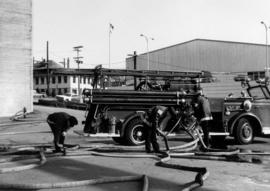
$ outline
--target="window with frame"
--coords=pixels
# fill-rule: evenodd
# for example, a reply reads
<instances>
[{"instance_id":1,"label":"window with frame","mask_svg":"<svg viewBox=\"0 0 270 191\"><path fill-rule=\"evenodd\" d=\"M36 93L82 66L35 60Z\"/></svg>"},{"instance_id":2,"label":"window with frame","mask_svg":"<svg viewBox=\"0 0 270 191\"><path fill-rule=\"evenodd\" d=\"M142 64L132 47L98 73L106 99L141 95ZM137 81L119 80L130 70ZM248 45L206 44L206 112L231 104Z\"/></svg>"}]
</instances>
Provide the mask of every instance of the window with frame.
<instances>
[{"instance_id":1,"label":"window with frame","mask_svg":"<svg viewBox=\"0 0 270 191\"><path fill-rule=\"evenodd\" d=\"M60 87L58 90L58 94L61 95L62 95L62 89Z\"/></svg>"},{"instance_id":2,"label":"window with frame","mask_svg":"<svg viewBox=\"0 0 270 191\"><path fill-rule=\"evenodd\" d=\"M64 76L64 83L67 83L67 76Z\"/></svg>"},{"instance_id":3,"label":"window with frame","mask_svg":"<svg viewBox=\"0 0 270 191\"><path fill-rule=\"evenodd\" d=\"M83 78L83 83L86 84L86 77Z\"/></svg>"},{"instance_id":4,"label":"window with frame","mask_svg":"<svg viewBox=\"0 0 270 191\"><path fill-rule=\"evenodd\" d=\"M61 80L62 80L62 76L58 76L58 83L62 83Z\"/></svg>"},{"instance_id":5,"label":"window with frame","mask_svg":"<svg viewBox=\"0 0 270 191\"><path fill-rule=\"evenodd\" d=\"M52 84L55 84L56 80L55 76L53 76L52 79Z\"/></svg>"},{"instance_id":6,"label":"window with frame","mask_svg":"<svg viewBox=\"0 0 270 191\"><path fill-rule=\"evenodd\" d=\"M35 80L35 81L38 86L39 82L39 77L36 77Z\"/></svg>"},{"instance_id":7,"label":"window with frame","mask_svg":"<svg viewBox=\"0 0 270 191\"><path fill-rule=\"evenodd\" d=\"M42 78L41 76L41 84L44 84L44 80L45 81L43 76Z\"/></svg>"},{"instance_id":8,"label":"window with frame","mask_svg":"<svg viewBox=\"0 0 270 191\"><path fill-rule=\"evenodd\" d=\"M73 94L77 94L77 89L73 88L72 91Z\"/></svg>"},{"instance_id":9,"label":"window with frame","mask_svg":"<svg viewBox=\"0 0 270 191\"><path fill-rule=\"evenodd\" d=\"M73 83L76 83L76 76L73 76Z\"/></svg>"}]
</instances>

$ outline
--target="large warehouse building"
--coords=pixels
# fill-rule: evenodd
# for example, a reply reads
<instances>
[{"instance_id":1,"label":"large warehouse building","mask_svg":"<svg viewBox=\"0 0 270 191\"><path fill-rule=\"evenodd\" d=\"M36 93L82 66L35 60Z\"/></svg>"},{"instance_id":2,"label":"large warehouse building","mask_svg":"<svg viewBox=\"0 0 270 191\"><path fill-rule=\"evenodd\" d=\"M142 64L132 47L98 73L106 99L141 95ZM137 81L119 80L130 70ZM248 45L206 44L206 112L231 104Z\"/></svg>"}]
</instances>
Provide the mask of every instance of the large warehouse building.
<instances>
[{"instance_id":1,"label":"large warehouse building","mask_svg":"<svg viewBox=\"0 0 270 191\"><path fill-rule=\"evenodd\" d=\"M266 46L261 44L242 43L238 42L222 41L200 39L193 40L149 52L149 68L155 70L205 70L219 72L240 72L264 70L266 62ZM142 70L147 68L147 53L137 56L137 69ZM127 69L134 69L133 61L132 57L127 59Z\"/></svg>"},{"instance_id":2,"label":"large warehouse building","mask_svg":"<svg viewBox=\"0 0 270 191\"><path fill-rule=\"evenodd\" d=\"M212 84L203 84L209 96L219 96L223 97L227 94L240 92L241 85L233 81L233 77L237 74L241 73L245 73L249 71L261 71L265 70L266 64L266 46L261 44L244 43L227 41L223 41L200 39L195 39L193 40L149 52L149 69L152 70L185 71L199 71L204 70L212 72L217 78L217 82ZM148 57L147 52L136 56L136 69L141 70L147 70L148 66ZM126 65L127 69L134 69L134 58L130 57L126 59Z\"/></svg>"},{"instance_id":3,"label":"large warehouse building","mask_svg":"<svg viewBox=\"0 0 270 191\"><path fill-rule=\"evenodd\" d=\"M1 89L0 98L0 103L1 107L0 112L0 116L9 116L14 114L24 107L29 111L33 111L32 88L33 71L32 64L32 0L1 0L0 3L0 74L0 85Z\"/></svg>"}]
</instances>

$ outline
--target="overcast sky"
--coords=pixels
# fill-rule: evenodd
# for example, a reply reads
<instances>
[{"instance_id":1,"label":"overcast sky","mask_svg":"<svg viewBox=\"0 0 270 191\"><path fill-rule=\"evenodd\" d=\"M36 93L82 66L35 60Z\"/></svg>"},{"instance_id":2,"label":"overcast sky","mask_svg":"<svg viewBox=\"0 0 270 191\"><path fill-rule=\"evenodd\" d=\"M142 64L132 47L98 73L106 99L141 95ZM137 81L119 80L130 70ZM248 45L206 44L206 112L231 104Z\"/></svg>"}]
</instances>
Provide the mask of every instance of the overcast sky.
<instances>
[{"instance_id":1,"label":"overcast sky","mask_svg":"<svg viewBox=\"0 0 270 191\"><path fill-rule=\"evenodd\" d=\"M154 50L180 43L198 38L216 40L234 41L241 42L265 44L265 27L259 22L264 21L270 26L270 0L33 0L33 55L35 59L46 58L46 41L48 40L50 44L50 58L58 62L70 56L72 62L71 66L76 67L72 59L77 55L73 50L73 46L84 45L82 53L84 64L80 67L91 68L99 64L108 67L109 59L109 22L114 26L111 35L111 43L110 47L111 53L111 68L124 68L127 54L132 54L134 50L139 54L146 52L146 40L139 34L143 34L155 39L149 42L149 51Z\"/></svg>"}]
</instances>

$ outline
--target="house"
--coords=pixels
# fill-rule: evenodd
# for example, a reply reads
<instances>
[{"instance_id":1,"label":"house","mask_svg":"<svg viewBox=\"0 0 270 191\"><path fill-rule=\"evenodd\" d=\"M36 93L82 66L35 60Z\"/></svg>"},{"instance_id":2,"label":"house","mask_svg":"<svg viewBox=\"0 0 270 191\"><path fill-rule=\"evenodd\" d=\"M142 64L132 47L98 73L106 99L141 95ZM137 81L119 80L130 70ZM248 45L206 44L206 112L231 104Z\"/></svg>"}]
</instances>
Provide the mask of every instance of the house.
<instances>
[{"instance_id":1,"label":"house","mask_svg":"<svg viewBox=\"0 0 270 191\"><path fill-rule=\"evenodd\" d=\"M47 71L47 62L44 60L34 64L34 73L33 86L35 90L39 93L41 92L45 92L50 95L53 96L60 94L70 93L75 94L80 94L78 90L79 88L81 93L84 88L92 88L92 84L91 86L92 81L91 77L87 76L70 75L64 74L53 74L59 69L67 69L68 71L69 67L65 68L63 65L59 64L52 60L49 60L49 65ZM47 83L47 79L49 76L49 83Z\"/></svg>"}]
</instances>

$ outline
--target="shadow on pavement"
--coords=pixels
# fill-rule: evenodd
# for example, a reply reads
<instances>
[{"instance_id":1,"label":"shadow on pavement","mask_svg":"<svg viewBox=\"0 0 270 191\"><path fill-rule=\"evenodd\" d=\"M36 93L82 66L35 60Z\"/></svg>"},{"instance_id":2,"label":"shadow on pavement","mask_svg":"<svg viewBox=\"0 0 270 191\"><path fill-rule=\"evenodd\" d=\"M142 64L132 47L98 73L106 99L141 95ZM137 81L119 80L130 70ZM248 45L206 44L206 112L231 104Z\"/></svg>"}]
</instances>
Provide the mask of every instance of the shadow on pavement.
<instances>
[{"instance_id":1,"label":"shadow on pavement","mask_svg":"<svg viewBox=\"0 0 270 191\"><path fill-rule=\"evenodd\" d=\"M114 176L123 176L140 175L133 172L129 172L128 170L121 170L116 167L108 167L102 166L95 164L91 164L92 157L89 157L89 163L73 159L63 159L58 158L54 159L49 159L45 165L35 169L11 174L6 174L6 176L12 176L12 180L16 180L15 183L42 183L57 182L76 181L94 179L105 177ZM182 171L176 172L172 169L172 173L180 173L175 176L180 176L179 182L171 181L150 177L149 177L149 190L180 190L189 185L194 179L196 174L191 172L186 172L190 174L190 182L181 182L187 179L183 173L183 179L180 174L187 171ZM91 189L92 190L98 190L111 191L116 190L120 191L133 190L142 190L143 181L139 182L132 182L114 183L106 184L92 185L81 187L68 188L60 189L51 189L54 190L78 190L82 191ZM0 174L0 178L2 181L9 182L11 178L4 178L5 174ZM153 168L158 168L154 166L156 161L155 162L153 159ZM208 190L202 187L198 190ZM169 168L166 173L171 170ZM50 190L49 188L44 190ZM207 179L205 183L207 184Z\"/></svg>"}]
</instances>

